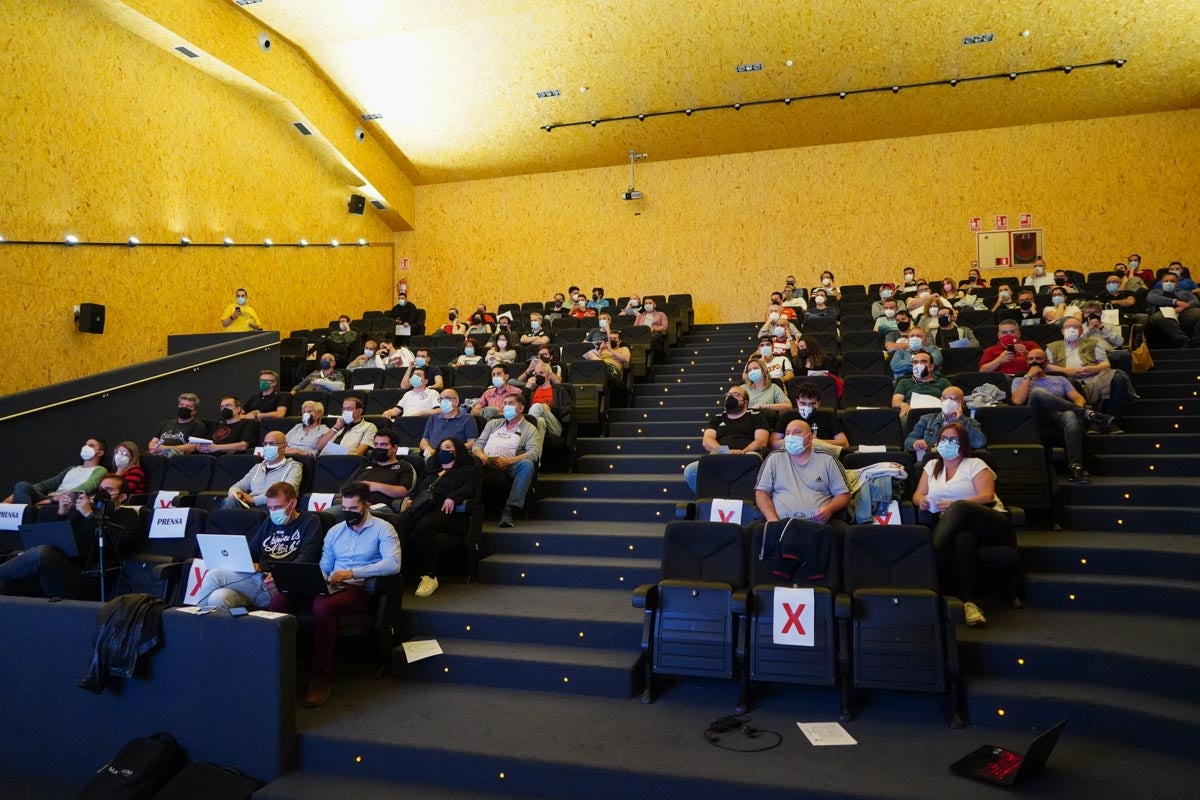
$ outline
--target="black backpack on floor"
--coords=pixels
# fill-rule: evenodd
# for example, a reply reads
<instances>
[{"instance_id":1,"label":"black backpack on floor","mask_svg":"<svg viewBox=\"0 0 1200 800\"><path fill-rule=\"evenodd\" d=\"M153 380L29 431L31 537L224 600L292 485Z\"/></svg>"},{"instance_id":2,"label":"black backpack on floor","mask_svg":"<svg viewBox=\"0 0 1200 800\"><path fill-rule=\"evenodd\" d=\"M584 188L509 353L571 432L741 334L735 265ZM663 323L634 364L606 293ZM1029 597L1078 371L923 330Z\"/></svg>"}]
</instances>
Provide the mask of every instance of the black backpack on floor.
<instances>
[{"instance_id":1,"label":"black backpack on floor","mask_svg":"<svg viewBox=\"0 0 1200 800\"><path fill-rule=\"evenodd\" d=\"M77 796L77 800L148 800L184 767L186 758L183 747L168 733L160 732L147 737L134 739L124 745L113 759L96 772Z\"/></svg>"}]
</instances>

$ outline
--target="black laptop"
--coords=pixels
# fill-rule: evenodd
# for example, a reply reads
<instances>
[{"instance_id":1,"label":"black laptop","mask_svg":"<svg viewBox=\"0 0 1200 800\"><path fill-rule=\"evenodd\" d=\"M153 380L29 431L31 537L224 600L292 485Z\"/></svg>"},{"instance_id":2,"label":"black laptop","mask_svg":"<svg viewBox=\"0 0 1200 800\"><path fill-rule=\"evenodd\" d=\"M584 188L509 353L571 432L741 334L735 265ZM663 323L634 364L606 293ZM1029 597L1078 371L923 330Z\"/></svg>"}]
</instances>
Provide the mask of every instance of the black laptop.
<instances>
[{"instance_id":1,"label":"black laptop","mask_svg":"<svg viewBox=\"0 0 1200 800\"><path fill-rule=\"evenodd\" d=\"M69 521L55 521L39 523L26 523L21 525L19 530L22 549L27 550L42 545L48 545L56 548L68 557L75 557L79 555L73 527Z\"/></svg>"},{"instance_id":2,"label":"black laptop","mask_svg":"<svg viewBox=\"0 0 1200 800\"><path fill-rule=\"evenodd\" d=\"M998 746L983 745L949 767L956 774L1009 788L1040 770L1047 762L1068 720L1064 719L1036 738L1024 755Z\"/></svg>"},{"instance_id":3,"label":"black laptop","mask_svg":"<svg viewBox=\"0 0 1200 800\"><path fill-rule=\"evenodd\" d=\"M345 588L344 586L332 586L328 584L318 563L279 562L270 565L270 573L278 590L286 594L307 597L335 594Z\"/></svg>"}]
</instances>

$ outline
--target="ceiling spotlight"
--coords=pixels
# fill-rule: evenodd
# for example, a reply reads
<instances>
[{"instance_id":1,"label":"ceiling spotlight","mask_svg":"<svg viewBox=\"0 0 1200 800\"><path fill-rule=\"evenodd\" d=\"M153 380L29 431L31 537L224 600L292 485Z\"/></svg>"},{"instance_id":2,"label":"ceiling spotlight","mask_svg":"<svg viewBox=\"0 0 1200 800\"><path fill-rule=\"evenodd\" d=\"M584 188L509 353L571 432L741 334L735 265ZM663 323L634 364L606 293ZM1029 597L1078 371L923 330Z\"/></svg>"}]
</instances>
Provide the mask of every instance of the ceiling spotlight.
<instances>
[{"instance_id":1,"label":"ceiling spotlight","mask_svg":"<svg viewBox=\"0 0 1200 800\"><path fill-rule=\"evenodd\" d=\"M895 94L899 92L901 87L897 85L898 86L893 86L891 89L892 93Z\"/></svg>"},{"instance_id":2,"label":"ceiling spotlight","mask_svg":"<svg viewBox=\"0 0 1200 800\"><path fill-rule=\"evenodd\" d=\"M1065 65L1062 69L1065 74L1070 74L1072 71L1073 67L1069 65Z\"/></svg>"},{"instance_id":3,"label":"ceiling spotlight","mask_svg":"<svg viewBox=\"0 0 1200 800\"><path fill-rule=\"evenodd\" d=\"M640 121L644 121L647 115L643 114L638 114L636 118Z\"/></svg>"},{"instance_id":4,"label":"ceiling spotlight","mask_svg":"<svg viewBox=\"0 0 1200 800\"><path fill-rule=\"evenodd\" d=\"M228 247L233 246L234 242L231 237L224 237L223 242L224 246Z\"/></svg>"},{"instance_id":5,"label":"ceiling spotlight","mask_svg":"<svg viewBox=\"0 0 1200 800\"><path fill-rule=\"evenodd\" d=\"M847 95L848 94L844 91L838 93L839 99L843 99L842 100L846 99Z\"/></svg>"},{"instance_id":6,"label":"ceiling spotlight","mask_svg":"<svg viewBox=\"0 0 1200 800\"><path fill-rule=\"evenodd\" d=\"M585 93L589 90L587 86L582 86L578 89L581 93Z\"/></svg>"},{"instance_id":7,"label":"ceiling spotlight","mask_svg":"<svg viewBox=\"0 0 1200 800\"><path fill-rule=\"evenodd\" d=\"M1008 76L1010 80L1010 81L1014 81L1018 78L1018 73L1014 72L1010 72Z\"/></svg>"},{"instance_id":8,"label":"ceiling spotlight","mask_svg":"<svg viewBox=\"0 0 1200 800\"><path fill-rule=\"evenodd\" d=\"M594 128L598 124L598 120L594 120L590 121L590 126Z\"/></svg>"},{"instance_id":9,"label":"ceiling spotlight","mask_svg":"<svg viewBox=\"0 0 1200 800\"><path fill-rule=\"evenodd\" d=\"M307 247L308 243L307 239L301 238L297 244L301 247Z\"/></svg>"},{"instance_id":10,"label":"ceiling spotlight","mask_svg":"<svg viewBox=\"0 0 1200 800\"><path fill-rule=\"evenodd\" d=\"M334 248L338 247L340 243L337 239L332 239L330 242L330 247Z\"/></svg>"},{"instance_id":11,"label":"ceiling spotlight","mask_svg":"<svg viewBox=\"0 0 1200 800\"><path fill-rule=\"evenodd\" d=\"M3 236L1 234L0 236L0 243L3 243L5 240Z\"/></svg>"},{"instance_id":12,"label":"ceiling spotlight","mask_svg":"<svg viewBox=\"0 0 1200 800\"><path fill-rule=\"evenodd\" d=\"M191 244L190 238L186 236L182 236L180 240L180 245L185 247Z\"/></svg>"},{"instance_id":13,"label":"ceiling spotlight","mask_svg":"<svg viewBox=\"0 0 1200 800\"><path fill-rule=\"evenodd\" d=\"M1117 68L1121 68L1125 65L1126 61L1125 59L1117 59L1114 63Z\"/></svg>"},{"instance_id":14,"label":"ceiling spotlight","mask_svg":"<svg viewBox=\"0 0 1200 800\"><path fill-rule=\"evenodd\" d=\"M129 236L127 242L130 247L135 247L140 244L140 240L135 236Z\"/></svg>"},{"instance_id":15,"label":"ceiling spotlight","mask_svg":"<svg viewBox=\"0 0 1200 800\"><path fill-rule=\"evenodd\" d=\"M359 238L357 241L358 246L362 247L367 245L367 241L363 238Z\"/></svg>"},{"instance_id":16,"label":"ceiling spotlight","mask_svg":"<svg viewBox=\"0 0 1200 800\"><path fill-rule=\"evenodd\" d=\"M553 126L551 125L545 125L544 127L543 125L543 130L547 132L551 132L553 130Z\"/></svg>"},{"instance_id":17,"label":"ceiling spotlight","mask_svg":"<svg viewBox=\"0 0 1200 800\"><path fill-rule=\"evenodd\" d=\"M950 79L949 84L952 88L957 86L959 82L957 78L953 79Z\"/></svg>"},{"instance_id":18,"label":"ceiling spotlight","mask_svg":"<svg viewBox=\"0 0 1200 800\"><path fill-rule=\"evenodd\" d=\"M792 103L792 98L788 97L783 99L783 103L790 106L791 101Z\"/></svg>"},{"instance_id":19,"label":"ceiling spotlight","mask_svg":"<svg viewBox=\"0 0 1200 800\"><path fill-rule=\"evenodd\" d=\"M273 245L273 241L269 238L265 238L263 242L263 246L268 248L272 246Z\"/></svg>"},{"instance_id":20,"label":"ceiling spotlight","mask_svg":"<svg viewBox=\"0 0 1200 800\"><path fill-rule=\"evenodd\" d=\"M68 246L73 246L78 244L79 240L77 236L73 234L67 234L64 238L64 243Z\"/></svg>"},{"instance_id":21,"label":"ceiling spotlight","mask_svg":"<svg viewBox=\"0 0 1200 800\"><path fill-rule=\"evenodd\" d=\"M1022 30L1020 34L1021 37L1029 37L1032 31L1028 30Z\"/></svg>"},{"instance_id":22,"label":"ceiling spotlight","mask_svg":"<svg viewBox=\"0 0 1200 800\"><path fill-rule=\"evenodd\" d=\"M794 62L792 61L794 60L788 60L785 62L785 66L790 67L792 67Z\"/></svg>"},{"instance_id":23,"label":"ceiling spotlight","mask_svg":"<svg viewBox=\"0 0 1200 800\"><path fill-rule=\"evenodd\" d=\"M740 110L742 104L738 103L734 103L732 107L733 107L734 110Z\"/></svg>"},{"instance_id":24,"label":"ceiling spotlight","mask_svg":"<svg viewBox=\"0 0 1200 800\"><path fill-rule=\"evenodd\" d=\"M692 115L693 111L693 109L688 108L690 109L685 109L685 115L690 116Z\"/></svg>"}]
</instances>

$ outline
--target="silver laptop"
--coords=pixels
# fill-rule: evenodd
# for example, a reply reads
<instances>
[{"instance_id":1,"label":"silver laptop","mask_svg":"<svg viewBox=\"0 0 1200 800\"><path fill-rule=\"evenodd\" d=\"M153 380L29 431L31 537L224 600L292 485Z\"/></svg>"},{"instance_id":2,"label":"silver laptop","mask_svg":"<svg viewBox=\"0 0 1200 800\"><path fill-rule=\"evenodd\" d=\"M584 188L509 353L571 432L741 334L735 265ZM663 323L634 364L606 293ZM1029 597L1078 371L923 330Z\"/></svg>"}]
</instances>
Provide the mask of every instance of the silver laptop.
<instances>
[{"instance_id":1,"label":"silver laptop","mask_svg":"<svg viewBox=\"0 0 1200 800\"><path fill-rule=\"evenodd\" d=\"M254 564L246 539L243 535L197 534L197 540L206 569L232 571L242 573L254 573Z\"/></svg>"}]
</instances>

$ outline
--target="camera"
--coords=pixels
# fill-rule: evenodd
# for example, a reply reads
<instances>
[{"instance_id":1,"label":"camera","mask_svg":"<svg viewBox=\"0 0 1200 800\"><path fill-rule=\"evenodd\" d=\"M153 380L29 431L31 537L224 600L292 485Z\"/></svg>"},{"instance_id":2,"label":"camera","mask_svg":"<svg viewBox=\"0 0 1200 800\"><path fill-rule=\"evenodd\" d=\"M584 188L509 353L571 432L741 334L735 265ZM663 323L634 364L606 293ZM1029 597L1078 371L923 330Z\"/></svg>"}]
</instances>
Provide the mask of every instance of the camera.
<instances>
[{"instance_id":1,"label":"camera","mask_svg":"<svg viewBox=\"0 0 1200 800\"><path fill-rule=\"evenodd\" d=\"M272 42L268 34L264 32L258 33L258 42L261 49L265 52L270 52L272 46Z\"/></svg>"},{"instance_id":2,"label":"camera","mask_svg":"<svg viewBox=\"0 0 1200 800\"><path fill-rule=\"evenodd\" d=\"M99 520L107 519L111 514L113 510L112 498L109 492L102 487L96 490L92 498L93 516Z\"/></svg>"}]
</instances>

